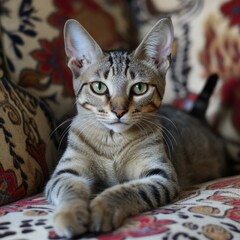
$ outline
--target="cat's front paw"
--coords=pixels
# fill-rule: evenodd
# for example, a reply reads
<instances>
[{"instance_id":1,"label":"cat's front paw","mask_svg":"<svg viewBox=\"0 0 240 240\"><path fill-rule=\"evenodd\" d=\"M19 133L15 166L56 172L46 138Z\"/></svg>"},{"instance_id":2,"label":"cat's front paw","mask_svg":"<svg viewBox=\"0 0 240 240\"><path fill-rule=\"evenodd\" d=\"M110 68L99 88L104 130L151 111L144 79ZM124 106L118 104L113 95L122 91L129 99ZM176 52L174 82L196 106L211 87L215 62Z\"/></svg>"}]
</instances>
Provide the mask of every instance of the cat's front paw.
<instances>
[{"instance_id":1,"label":"cat's front paw","mask_svg":"<svg viewBox=\"0 0 240 240\"><path fill-rule=\"evenodd\" d=\"M69 203L61 205L55 214L53 220L54 225L56 233L60 236L63 236L69 238L73 237L73 236L85 233L88 229L90 220L90 215L87 202L80 200L76 200L78 201L70 201Z\"/></svg>"},{"instance_id":2,"label":"cat's front paw","mask_svg":"<svg viewBox=\"0 0 240 240\"><path fill-rule=\"evenodd\" d=\"M100 195L94 199L92 201L90 205L91 216L91 220L90 229L93 232L107 232L117 228L122 225L122 224L126 217L126 212L119 206L114 202L107 201L107 200Z\"/></svg>"}]
</instances>

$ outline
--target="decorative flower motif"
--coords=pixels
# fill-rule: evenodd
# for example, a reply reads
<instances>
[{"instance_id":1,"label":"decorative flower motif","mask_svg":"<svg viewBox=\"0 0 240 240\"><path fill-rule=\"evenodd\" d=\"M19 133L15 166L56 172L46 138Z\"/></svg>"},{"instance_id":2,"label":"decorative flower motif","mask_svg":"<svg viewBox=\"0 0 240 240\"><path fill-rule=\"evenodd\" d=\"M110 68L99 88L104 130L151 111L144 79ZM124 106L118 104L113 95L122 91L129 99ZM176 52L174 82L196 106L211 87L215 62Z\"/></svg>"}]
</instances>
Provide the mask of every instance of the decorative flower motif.
<instances>
[{"instance_id":1,"label":"decorative flower motif","mask_svg":"<svg viewBox=\"0 0 240 240\"><path fill-rule=\"evenodd\" d=\"M238 198L234 198L236 199L233 199L229 202L227 203L232 206L239 207L239 212L240 210L240 199Z\"/></svg>"},{"instance_id":2,"label":"decorative flower motif","mask_svg":"<svg viewBox=\"0 0 240 240\"><path fill-rule=\"evenodd\" d=\"M176 222L169 220L161 220L157 219L153 216L139 216L141 217L135 217L137 218L135 219L139 221L139 226L136 230L129 232L129 235L133 237L146 236L154 235L157 234L162 233L167 231L169 229L165 226L172 224Z\"/></svg>"},{"instance_id":3,"label":"decorative flower motif","mask_svg":"<svg viewBox=\"0 0 240 240\"><path fill-rule=\"evenodd\" d=\"M26 195L26 190L23 186L22 184L19 186L17 186L17 181L16 176L14 171L10 170L5 171L0 163L0 197L1 195L0 201L0 205L10 201L15 201L22 197ZM1 216L1 211L0 214Z\"/></svg>"},{"instance_id":4,"label":"decorative flower motif","mask_svg":"<svg viewBox=\"0 0 240 240\"><path fill-rule=\"evenodd\" d=\"M222 202L230 206L239 207L240 207L240 199L236 197L233 197L221 195L212 195L214 196L209 197L210 200Z\"/></svg>"},{"instance_id":5,"label":"decorative flower motif","mask_svg":"<svg viewBox=\"0 0 240 240\"><path fill-rule=\"evenodd\" d=\"M224 22L224 18L214 14L210 14L206 19L204 29L204 36L205 42L199 56L201 62L204 68L204 75L208 76L213 73L217 73L222 80L226 81L229 79L239 78L240 66L239 64L240 60L240 42L239 35L232 26L230 29Z\"/></svg>"},{"instance_id":6,"label":"decorative flower motif","mask_svg":"<svg viewBox=\"0 0 240 240\"><path fill-rule=\"evenodd\" d=\"M64 25L65 21L70 18L76 19L78 21L82 24L101 47L105 50L122 47L122 45L126 42L131 39L126 39L125 42L123 38L128 36L120 36L116 25L115 20L112 15L107 12L104 8L103 4L97 2L99 1L80 0L82 1L74 0L67 1L63 0L54 0L55 4L60 10L55 12L49 17L48 21L55 27L62 30ZM114 5L117 9L122 4L122 1L118 1L116 4L113 0L111 3L111 8L114 9ZM102 34L102 26L104 26L104 34ZM61 32L61 36L63 35ZM91 19L91 21L88 20Z\"/></svg>"},{"instance_id":7,"label":"decorative flower motif","mask_svg":"<svg viewBox=\"0 0 240 240\"><path fill-rule=\"evenodd\" d=\"M228 230L224 228L220 225L210 224L208 224L204 226L203 225L202 232L208 239L228 240L234 239L233 238L232 234Z\"/></svg>"},{"instance_id":8,"label":"decorative flower motif","mask_svg":"<svg viewBox=\"0 0 240 240\"><path fill-rule=\"evenodd\" d=\"M226 188L224 189L229 188L240 188L240 177L234 177L229 179L223 180L217 181L217 182L212 184L207 187L207 189L211 189L212 190Z\"/></svg>"},{"instance_id":9,"label":"decorative flower motif","mask_svg":"<svg viewBox=\"0 0 240 240\"><path fill-rule=\"evenodd\" d=\"M26 141L26 149L29 154L35 159L40 166L42 171L43 177L43 182L47 181L49 176L49 173L46 161L46 147L45 143L41 141L37 143L32 142L32 144L30 141ZM43 183L38 183L42 186Z\"/></svg>"},{"instance_id":10,"label":"decorative flower motif","mask_svg":"<svg viewBox=\"0 0 240 240\"><path fill-rule=\"evenodd\" d=\"M197 213L200 214L208 216L215 216L219 215L220 211L220 209L215 207L210 206L198 205L196 206L192 206L194 207L189 208L189 212Z\"/></svg>"},{"instance_id":11,"label":"decorative flower motif","mask_svg":"<svg viewBox=\"0 0 240 240\"><path fill-rule=\"evenodd\" d=\"M12 212L20 212L24 209L32 208L33 206L37 208L40 204L40 206L47 205L47 200L39 194L32 197L26 198L22 200L16 202L12 204L1 207L0 208L0 217Z\"/></svg>"},{"instance_id":12,"label":"decorative flower motif","mask_svg":"<svg viewBox=\"0 0 240 240\"><path fill-rule=\"evenodd\" d=\"M62 49L64 44L63 43L63 38L59 37L50 42L47 40L42 40L41 39L40 44L42 48L33 52L32 55L38 62L38 63L37 67L40 72L46 75L50 75L52 80L52 83L64 85L65 94L72 96L73 94L71 71L67 68L66 63L63 59L66 59L65 53Z\"/></svg>"},{"instance_id":13,"label":"decorative flower motif","mask_svg":"<svg viewBox=\"0 0 240 240\"><path fill-rule=\"evenodd\" d=\"M240 222L240 208L233 208L235 209L228 210L226 216L227 217L235 221L236 221Z\"/></svg>"},{"instance_id":14,"label":"decorative flower motif","mask_svg":"<svg viewBox=\"0 0 240 240\"><path fill-rule=\"evenodd\" d=\"M125 239L127 235L128 236L133 237L140 237L149 236L162 233L168 231L167 225L169 225L175 223L174 221L170 220L160 220L155 217L152 215L146 216L148 215L142 215L140 216L134 217L129 220L124 226L113 232L109 234L105 234L98 236L98 240L118 240Z\"/></svg>"},{"instance_id":15,"label":"decorative flower motif","mask_svg":"<svg viewBox=\"0 0 240 240\"><path fill-rule=\"evenodd\" d=\"M230 26L237 25L239 25L240 23L240 1L238 0L232 0L225 3L221 6L221 10L223 14L227 17L231 19L230 22Z\"/></svg>"}]
</instances>

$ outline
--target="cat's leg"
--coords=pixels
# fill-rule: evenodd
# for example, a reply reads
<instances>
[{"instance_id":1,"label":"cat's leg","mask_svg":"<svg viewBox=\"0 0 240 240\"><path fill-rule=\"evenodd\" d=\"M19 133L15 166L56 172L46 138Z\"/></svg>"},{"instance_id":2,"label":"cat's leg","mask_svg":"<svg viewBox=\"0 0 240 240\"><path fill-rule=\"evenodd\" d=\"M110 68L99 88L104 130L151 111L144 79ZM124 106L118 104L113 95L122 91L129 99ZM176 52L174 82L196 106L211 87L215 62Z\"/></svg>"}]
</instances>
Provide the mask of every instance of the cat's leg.
<instances>
[{"instance_id":1,"label":"cat's leg","mask_svg":"<svg viewBox=\"0 0 240 240\"><path fill-rule=\"evenodd\" d=\"M138 179L114 186L104 191L94 199L92 201L90 205L91 213L91 231L102 231L106 232L119 227L128 216L132 216L137 214L160 206L171 202L177 195L179 191L179 187L174 169L172 175L170 174L166 175L165 172L160 169L153 169L145 172L145 176L143 175Z\"/></svg>"},{"instance_id":2,"label":"cat's leg","mask_svg":"<svg viewBox=\"0 0 240 240\"><path fill-rule=\"evenodd\" d=\"M90 179L86 177L85 172L81 166L79 166L79 161L69 158L62 158L46 187L45 193L49 201L50 202L57 206L56 213L54 214L53 221L55 229L58 235L62 236L71 237L75 235L84 233L88 230L90 218L89 205L90 191L91 183ZM80 165L84 165L81 161Z\"/></svg>"}]
</instances>

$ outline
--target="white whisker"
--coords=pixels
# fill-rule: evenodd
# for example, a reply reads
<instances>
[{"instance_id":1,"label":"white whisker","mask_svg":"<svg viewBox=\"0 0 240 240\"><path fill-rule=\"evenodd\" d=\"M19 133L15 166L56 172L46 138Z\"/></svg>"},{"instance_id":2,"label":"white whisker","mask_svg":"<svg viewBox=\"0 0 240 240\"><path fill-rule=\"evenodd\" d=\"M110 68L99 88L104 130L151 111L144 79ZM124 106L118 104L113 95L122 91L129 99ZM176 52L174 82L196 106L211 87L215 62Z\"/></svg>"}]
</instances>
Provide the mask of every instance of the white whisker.
<instances>
[{"instance_id":1,"label":"white whisker","mask_svg":"<svg viewBox=\"0 0 240 240\"><path fill-rule=\"evenodd\" d=\"M140 131L144 132L144 135L147 136L148 136L148 132L147 131L144 127L145 126L142 126L140 122L138 122L135 124L140 130Z\"/></svg>"},{"instance_id":2,"label":"white whisker","mask_svg":"<svg viewBox=\"0 0 240 240\"><path fill-rule=\"evenodd\" d=\"M176 145L177 145L177 142L175 138L171 132L166 128L160 124L160 122L157 123L153 120L155 119L151 119L149 118L150 114L149 116L145 116L143 115L141 119L141 121L145 122L145 124L149 125L150 128L151 124L153 126L160 130L164 135L165 133L165 137L163 134L162 136L165 141L166 144L168 149L169 155L170 157L170 154L171 156L170 151L171 153L170 148L173 152L173 144L171 138L173 139ZM153 116L152 114L151 116Z\"/></svg>"},{"instance_id":3,"label":"white whisker","mask_svg":"<svg viewBox=\"0 0 240 240\"><path fill-rule=\"evenodd\" d=\"M69 122L73 120L73 118L70 118L66 120L60 124L54 129L50 135L48 140L50 140L52 136L60 127Z\"/></svg>"},{"instance_id":4,"label":"white whisker","mask_svg":"<svg viewBox=\"0 0 240 240\"><path fill-rule=\"evenodd\" d=\"M64 130L60 137L59 145L58 147L58 151L60 150L63 140L67 135L69 131L72 126L76 125L78 126L80 122L81 124L85 124L89 119L89 116L93 116L93 113L86 113L82 115L81 116L82 120L84 120L84 122L82 123L81 120L79 120L75 117L76 118L72 118L67 120L60 125L62 125L71 120L72 120L71 124Z\"/></svg>"},{"instance_id":5,"label":"white whisker","mask_svg":"<svg viewBox=\"0 0 240 240\"><path fill-rule=\"evenodd\" d=\"M70 128L70 124L64 131L61 135L60 138L60 140L58 148L58 153L60 149L61 148L61 144L62 144L64 138L68 132Z\"/></svg>"},{"instance_id":6,"label":"white whisker","mask_svg":"<svg viewBox=\"0 0 240 240\"><path fill-rule=\"evenodd\" d=\"M167 135L166 133L166 135L167 139L163 136L165 135L162 135L162 137L164 141L166 144L169 156L171 159L171 148L173 151L173 145L171 140ZM143 121L142 123L147 125L151 129L152 133L156 133L156 130L152 128L148 121L144 120ZM163 133L163 128L162 130L161 126L157 126L157 128ZM171 145L171 147L168 142L169 141ZM168 141L166 140L168 139Z\"/></svg>"},{"instance_id":7,"label":"white whisker","mask_svg":"<svg viewBox=\"0 0 240 240\"><path fill-rule=\"evenodd\" d=\"M149 116L157 117L162 118L169 121L174 127L175 128L177 132L179 132L176 126L171 119L168 118L164 116L156 115L152 114L150 115L151 114L146 114L145 118L147 117L148 120L154 124L155 124L156 126L156 124L157 123L153 123L151 120L153 119L149 119ZM170 130L165 127L160 123L158 124L157 125L158 125L160 125L162 129L170 135L174 141L177 146L178 144L175 137L174 136L170 131Z\"/></svg>"},{"instance_id":8,"label":"white whisker","mask_svg":"<svg viewBox=\"0 0 240 240\"><path fill-rule=\"evenodd\" d=\"M179 132L178 128L177 127L171 119L159 113L142 113L149 116L150 116L159 118L164 119L168 121L173 125L177 132Z\"/></svg>"}]
</instances>

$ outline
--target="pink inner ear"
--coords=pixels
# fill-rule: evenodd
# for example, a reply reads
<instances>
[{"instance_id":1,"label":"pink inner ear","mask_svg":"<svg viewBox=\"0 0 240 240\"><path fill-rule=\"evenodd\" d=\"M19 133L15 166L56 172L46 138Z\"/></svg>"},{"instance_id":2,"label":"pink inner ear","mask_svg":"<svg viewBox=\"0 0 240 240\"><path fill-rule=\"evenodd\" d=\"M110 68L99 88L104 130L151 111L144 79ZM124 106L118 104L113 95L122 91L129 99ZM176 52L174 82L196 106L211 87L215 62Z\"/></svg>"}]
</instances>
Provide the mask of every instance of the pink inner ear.
<instances>
[{"instance_id":1,"label":"pink inner ear","mask_svg":"<svg viewBox=\"0 0 240 240\"><path fill-rule=\"evenodd\" d=\"M80 60L74 59L71 61L71 65L74 67L79 69L82 68L83 64L83 60L82 59Z\"/></svg>"},{"instance_id":2,"label":"pink inner ear","mask_svg":"<svg viewBox=\"0 0 240 240\"><path fill-rule=\"evenodd\" d=\"M158 52L159 54L158 58L160 59L158 60L163 59L162 61L167 57L170 55L171 49L169 47L159 46Z\"/></svg>"},{"instance_id":3,"label":"pink inner ear","mask_svg":"<svg viewBox=\"0 0 240 240\"><path fill-rule=\"evenodd\" d=\"M73 58L75 59L70 59L68 65L69 67L72 71L75 76L76 77L80 75L81 69L83 66L83 59L80 59L80 60Z\"/></svg>"}]
</instances>

